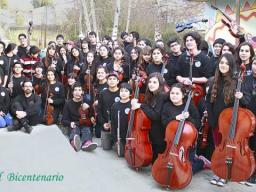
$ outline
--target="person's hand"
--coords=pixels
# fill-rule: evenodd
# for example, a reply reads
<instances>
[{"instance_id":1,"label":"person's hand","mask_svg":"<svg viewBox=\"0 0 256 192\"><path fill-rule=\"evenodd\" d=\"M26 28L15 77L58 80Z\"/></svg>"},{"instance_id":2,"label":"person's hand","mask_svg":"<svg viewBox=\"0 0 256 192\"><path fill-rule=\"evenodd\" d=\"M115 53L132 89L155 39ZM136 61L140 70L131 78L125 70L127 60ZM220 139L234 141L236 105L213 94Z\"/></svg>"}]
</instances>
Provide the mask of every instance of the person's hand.
<instances>
[{"instance_id":1,"label":"person's hand","mask_svg":"<svg viewBox=\"0 0 256 192\"><path fill-rule=\"evenodd\" d=\"M5 113L2 111L0 111L0 116L5 116Z\"/></svg>"},{"instance_id":2,"label":"person's hand","mask_svg":"<svg viewBox=\"0 0 256 192\"><path fill-rule=\"evenodd\" d=\"M77 127L76 123L75 122L71 122L70 125L71 128L73 129Z\"/></svg>"},{"instance_id":3,"label":"person's hand","mask_svg":"<svg viewBox=\"0 0 256 192\"><path fill-rule=\"evenodd\" d=\"M111 124L109 123L104 123L103 128L106 130L110 130L111 126Z\"/></svg>"},{"instance_id":4,"label":"person's hand","mask_svg":"<svg viewBox=\"0 0 256 192\"><path fill-rule=\"evenodd\" d=\"M191 86L192 85L192 81L188 78L183 78L182 84L183 83L184 85L188 85Z\"/></svg>"},{"instance_id":5,"label":"person's hand","mask_svg":"<svg viewBox=\"0 0 256 192\"><path fill-rule=\"evenodd\" d=\"M176 116L176 120L181 121L187 119L189 117L189 113L187 112L183 113L182 113Z\"/></svg>"},{"instance_id":6,"label":"person's hand","mask_svg":"<svg viewBox=\"0 0 256 192\"><path fill-rule=\"evenodd\" d=\"M235 96L237 99L241 99L243 97L243 93L241 92L237 92L236 91Z\"/></svg>"},{"instance_id":7,"label":"person's hand","mask_svg":"<svg viewBox=\"0 0 256 192\"><path fill-rule=\"evenodd\" d=\"M48 103L52 104L53 103L53 99L51 98L49 98L47 99Z\"/></svg>"},{"instance_id":8,"label":"person's hand","mask_svg":"<svg viewBox=\"0 0 256 192\"><path fill-rule=\"evenodd\" d=\"M135 99L135 98L131 100L131 108L132 110L136 110L136 109L140 108L141 104L139 102L138 104L138 99Z\"/></svg>"},{"instance_id":9,"label":"person's hand","mask_svg":"<svg viewBox=\"0 0 256 192\"><path fill-rule=\"evenodd\" d=\"M26 117L27 113L24 111L16 111L16 116L18 119L22 119L22 118Z\"/></svg>"},{"instance_id":10,"label":"person's hand","mask_svg":"<svg viewBox=\"0 0 256 192\"><path fill-rule=\"evenodd\" d=\"M96 121L94 117L91 117L91 121L93 125L94 124L95 126L96 122Z\"/></svg>"},{"instance_id":11,"label":"person's hand","mask_svg":"<svg viewBox=\"0 0 256 192\"><path fill-rule=\"evenodd\" d=\"M86 103L83 103L82 106L83 110L85 110L89 109L90 106Z\"/></svg>"}]
</instances>

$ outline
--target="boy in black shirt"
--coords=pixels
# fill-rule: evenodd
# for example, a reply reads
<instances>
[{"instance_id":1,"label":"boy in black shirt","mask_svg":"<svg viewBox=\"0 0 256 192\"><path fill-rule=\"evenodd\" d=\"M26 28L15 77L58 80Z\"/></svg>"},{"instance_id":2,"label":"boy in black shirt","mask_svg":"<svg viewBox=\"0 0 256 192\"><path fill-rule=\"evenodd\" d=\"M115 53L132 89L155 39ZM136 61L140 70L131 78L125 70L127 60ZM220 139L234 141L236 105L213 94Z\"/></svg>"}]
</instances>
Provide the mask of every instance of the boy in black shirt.
<instances>
[{"instance_id":1,"label":"boy in black shirt","mask_svg":"<svg viewBox=\"0 0 256 192\"><path fill-rule=\"evenodd\" d=\"M120 101L118 83L119 83L118 76L117 74L113 72L108 75L107 81L108 85L108 89L103 90L100 94L99 96L97 110L98 120L97 124L98 123L102 128L101 136L102 146L104 150L109 150L112 148L110 131L111 127L110 118L110 113L112 105L116 102Z\"/></svg>"},{"instance_id":2,"label":"boy in black shirt","mask_svg":"<svg viewBox=\"0 0 256 192\"><path fill-rule=\"evenodd\" d=\"M73 88L73 98L67 101L65 104L63 112L62 123L65 126L70 127L71 131L69 135L70 142L76 152L80 150L80 148L84 151L91 151L97 148L97 143L93 143L92 140L92 135L90 129L92 125L90 111L90 107L88 103L88 101L83 101L83 92L82 87L79 83L75 83L74 87ZM81 111L88 112L83 118L82 116Z\"/></svg>"},{"instance_id":3,"label":"boy in black shirt","mask_svg":"<svg viewBox=\"0 0 256 192\"><path fill-rule=\"evenodd\" d=\"M111 132L114 144L115 143L116 143L118 156L124 157L124 148L126 140L126 136L128 127L128 116L131 106L130 96L132 93L132 89L129 83L122 83L120 86L120 98L121 98L119 102L114 103L111 109Z\"/></svg>"}]
</instances>

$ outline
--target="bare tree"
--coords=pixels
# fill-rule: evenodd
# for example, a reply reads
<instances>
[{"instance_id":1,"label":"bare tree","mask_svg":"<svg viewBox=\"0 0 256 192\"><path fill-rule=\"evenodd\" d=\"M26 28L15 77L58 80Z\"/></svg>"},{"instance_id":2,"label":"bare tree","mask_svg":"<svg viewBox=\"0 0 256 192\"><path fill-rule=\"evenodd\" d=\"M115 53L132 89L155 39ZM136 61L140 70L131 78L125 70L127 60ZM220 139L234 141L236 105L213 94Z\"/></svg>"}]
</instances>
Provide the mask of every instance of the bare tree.
<instances>
[{"instance_id":1,"label":"bare tree","mask_svg":"<svg viewBox=\"0 0 256 192\"><path fill-rule=\"evenodd\" d=\"M118 27L119 23L120 11L121 4L120 6L120 0L115 0L115 8L114 21L112 33L112 38L113 40L117 39Z\"/></svg>"},{"instance_id":2,"label":"bare tree","mask_svg":"<svg viewBox=\"0 0 256 192\"><path fill-rule=\"evenodd\" d=\"M90 5L92 17L92 21L93 31L96 32L97 36L97 40L99 40L99 36L97 26L96 16L95 11L95 4L94 0L90 0Z\"/></svg>"},{"instance_id":3,"label":"bare tree","mask_svg":"<svg viewBox=\"0 0 256 192\"><path fill-rule=\"evenodd\" d=\"M82 24L82 15L83 17L82 11L82 7L79 1L79 0L76 1L77 8L79 12L79 23L78 27L79 29L79 33L82 34L83 33Z\"/></svg>"},{"instance_id":4,"label":"bare tree","mask_svg":"<svg viewBox=\"0 0 256 192\"><path fill-rule=\"evenodd\" d=\"M132 0L129 0L128 3L128 11L127 15L126 30L124 31L128 32L129 31L129 27L131 18L131 12L132 4Z\"/></svg>"},{"instance_id":5,"label":"bare tree","mask_svg":"<svg viewBox=\"0 0 256 192\"><path fill-rule=\"evenodd\" d=\"M86 31L88 31L86 32L91 31L91 24L89 18L88 10L86 0L80 0L81 2L81 6L82 4L84 18L86 26Z\"/></svg>"}]
</instances>

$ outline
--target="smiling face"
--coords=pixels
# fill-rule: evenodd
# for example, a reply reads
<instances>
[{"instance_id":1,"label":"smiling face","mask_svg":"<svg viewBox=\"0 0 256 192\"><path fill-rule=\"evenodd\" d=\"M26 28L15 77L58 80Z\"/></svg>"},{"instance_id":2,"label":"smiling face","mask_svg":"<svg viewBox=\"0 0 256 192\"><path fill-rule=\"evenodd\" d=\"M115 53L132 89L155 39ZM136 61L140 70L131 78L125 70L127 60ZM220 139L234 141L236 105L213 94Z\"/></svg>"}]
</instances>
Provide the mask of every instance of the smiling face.
<instances>
[{"instance_id":1,"label":"smiling face","mask_svg":"<svg viewBox=\"0 0 256 192\"><path fill-rule=\"evenodd\" d=\"M120 97L122 100L126 100L129 99L130 95L130 91L128 89L122 88L120 90Z\"/></svg>"},{"instance_id":2,"label":"smiling face","mask_svg":"<svg viewBox=\"0 0 256 192\"><path fill-rule=\"evenodd\" d=\"M227 74L229 72L230 68L228 61L225 57L222 57L222 58L219 63L219 71L223 74Z\"/></svg>"},{"instance_id":3,"label":"smiling face","mask_svg":"<svg viewBox=\"0 0 256 192\"><path fill-rule=\"evenodd\" d=\"M173 87L170 92L170 99L174 105L181 105L183 102L183 97L184 97L182 92L180 88L176 87Z\"/></svg>"},{"instance_id":4,"label":"smiling face","mask_svg":"<svg viewBox=\"0 0 256 192\"><path fill-rule=\"evenodd\" d=\"M96 79L103 80L105 79L107 75L105 70L103 68L99 68L97 71L96 77L98 78Z\"/></svg>"},{"instance_id":5,"label":"smiling face","mask_svg":"<svg viewBox=\"0 0 256 192\"><path fill-rule=\"evenodd\" d=\"M160 83L159 85L159 80L155 77L153 77L149 79L148 85L149 91L154 93L155 92L159 89Z\"/></svg>"},{"instance_id":6,"label":"smiling face","mask_svg":"<svg viewBox=\"0 0 256 192\"><path fill-rule=\"evenodd\" d=\"M242 62L244 63L248 63L250 59L251 54L250 51L250 47L248 45L244 45L243 47L242 45L239 51L239 56Z\"/></svg>"},{"instance_id":7,"label":"smiling face","mask_svg":"<svg viewBox=\"0 0 256 192\"><path fill-rule=\"evenodd\" d=\"M197 46L196 42L194 38L191 37L193 36L188 36L186 39L186 40L185 44L187 49L190 50L196 49L197 47Z\"/></svg>"}]
</instances>

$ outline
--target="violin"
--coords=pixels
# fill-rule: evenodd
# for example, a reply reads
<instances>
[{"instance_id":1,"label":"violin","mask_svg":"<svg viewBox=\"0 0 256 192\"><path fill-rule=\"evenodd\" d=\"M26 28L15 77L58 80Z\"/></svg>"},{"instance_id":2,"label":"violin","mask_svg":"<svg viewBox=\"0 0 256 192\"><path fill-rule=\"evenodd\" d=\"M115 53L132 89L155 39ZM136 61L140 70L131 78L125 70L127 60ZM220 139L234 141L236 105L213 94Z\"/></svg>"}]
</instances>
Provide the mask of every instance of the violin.
<instances>
[{"instance_id":1,"label":"violin","mask_svg":"<svg viewBox=\"0 0 256 192\"><path fill-rule=\"evenodd\" d=\"M255 117L253 113L249 110L244 108L239 107L239 99L235 98L233 108L227 108L223 110L220 114L218 121L219 131L222 136L221 138L221 142L215 149L212 156L212 162L211 166L214 173L218 176L228 181L230 180L236 182L247 180L255 171L255 164L254 153L250 149L248 145L248 139L253 135L255 127ZM238 79L236 90L238 93L241 89L241 86L244 76L246 66L242 64Z\"/></svg>"},{"instance_id":2,"label":"violin","mask_svg":"<svg viewBox=\"0 0 256 192\"><path fill-rule=\"evenodd\" d=\"M93 80L93 75L91 75L90 65L87 70L85 75L84 76L84 91L88 93L89 93L90 96L93 90L93 82L92 84Z\"/></svg>"},{"instance_id":3,"label":"violin","mask_svg":"<svg viewBox=\"0 0 256 192\"><path fill-rule=\"evenodd\" d=\"M154 180L159 184L164 187L171 189L181 189L187 186L190 182L192 178L192 168L191 164L189 160L188 149L194 145L195 145L197 137L197 130L193 124L184 120L179 121L175 120L169 122L166 128L165 136L165 140L167 144L166 148L163 154L159 154L157 158L152 167L152 175ZM188 112L188 110L192 96L192 90L190 90L186 104L183 113Z\"/></svg>"},{"instance_id":4,"label":"violin","mask_svg":"<svg viewBox=\"0 0 256 192\"><path fill-rule=\"evenodd\" d=\"M192 87L193 93L192 98L194 102L194 103L198 108L199 101L200 103L201 98L205 96L205 92L202 86L198 84L193 84Z\"/></svg>"},{"instance_id":5,"label":"violin","mask_svg":"<svg viewBox=\"0 0 256 192\"><path fill-rule=\"evenodd\" d=\"M125 158L127 162L132 168L136 168L137 169L141 167L147 166L151 164L153 157L152 147L149 138L149 132L151 125L151 121L141 109L136 109L138 110L130 110L130 113L128 117L129 121L128 124L128 128L126 137L125 154ZM139 89L138 82L136 82L135 98L138 99L139 95Z\"/></svg>"},{"instance_id":6,"label":"violin","mask_svg":"<svg viewBox=\"0 0 256 192\"><path fill-rule=\"evenodd\" d=\"M47 101L48 97L48 95L50 99L53 95L53 94L48 92L50 92L49 88L50 90L50 86L48 83L47 94L45 108L44 116L44 120L46 124L46 125L50 125L54 124L53 111L54 113L54 107Z\"/></svg>"},{"instance_id":7,"label":"violin","mask_svg":"<svg viewBox=\"0 0 256 192\"><path fill-rule=\"evenodd\" d=\"M208 115L207 111L204 111L203 116L201 120L201 126L199 132L199 138L201 139L198 139L199 146L201 149L205 149L207 147L208 143L208 138L209 128L208 119Z\"/></svg>"},{"instance_id":8,"label":"violin","mask_svg":"<svg viewBox=\"0 0 256 192\"><path fill-rule=\"evenodd\" d=\"M205 96L205 92L202 86L198 84L192 84L192 88L193 92L192 98L196 106L198 107L199 102L201 99L201 98ZM189 74L189 78L192 83L192 69L194 61L194 56L192 53L190 56L189 67L190 65Z\"/></svg>"},{"instance_id":9,"label":"violin","mask_svg":"<svg viewBox=\"0 0 256 192\"><path fill-rule=\"evenodd\" d=\"M89 109L83 110L83 108L84 107L80 106L79 111L80 117L79 121L80 125L84 125L88 127L91 127L92 125L92 123L90 117L90 113Z\"/></svg>"}]
</instances>

